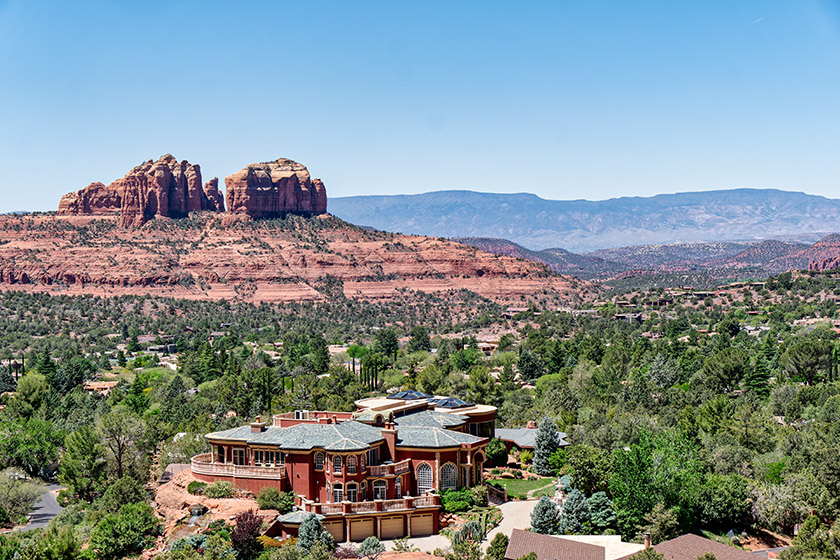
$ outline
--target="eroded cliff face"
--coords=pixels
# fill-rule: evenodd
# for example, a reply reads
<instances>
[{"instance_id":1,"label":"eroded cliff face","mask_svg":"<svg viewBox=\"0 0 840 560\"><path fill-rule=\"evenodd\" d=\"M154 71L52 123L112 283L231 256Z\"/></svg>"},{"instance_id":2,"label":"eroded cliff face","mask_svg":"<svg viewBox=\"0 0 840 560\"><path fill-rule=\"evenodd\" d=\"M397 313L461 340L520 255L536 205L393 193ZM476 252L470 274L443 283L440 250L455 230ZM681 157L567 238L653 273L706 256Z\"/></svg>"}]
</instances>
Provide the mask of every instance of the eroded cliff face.
<instances>
[{"instance_id":1,"label":"eroded cliff face","mask_svg":"<svg viewBox=\"0 0 840 560\"><path fill-rule=\"evenodd\" d=\"M247 215L253 218L263 218L282 217L289 213L307 216L325 214L327 207L327 197L323 182L319 179L312 180L306 167L289 159L280 158L276 161L252 164L225 178L226 196L228 212Z\"/></svg>"},{"instance_id":2,"label":"eroded cliff face","mask_svg":"<svg viewBox=\"0 0 840 560\"><path fill-rule=\"evenodd\" d=\"M131 170L123 177L106 186L101 183L93 183L80 191L66 195L61 200L58 213L66 215L90 215L120 213L120 227L137 227L157 216L175 218L187 216L192 211L206 210L224 212L224 201L218 189L218 180L214 178L203 186L200 167L185 160L179 161L170 154L166 154L156 161L149 160Z\"/></svg>"}]
</instances>

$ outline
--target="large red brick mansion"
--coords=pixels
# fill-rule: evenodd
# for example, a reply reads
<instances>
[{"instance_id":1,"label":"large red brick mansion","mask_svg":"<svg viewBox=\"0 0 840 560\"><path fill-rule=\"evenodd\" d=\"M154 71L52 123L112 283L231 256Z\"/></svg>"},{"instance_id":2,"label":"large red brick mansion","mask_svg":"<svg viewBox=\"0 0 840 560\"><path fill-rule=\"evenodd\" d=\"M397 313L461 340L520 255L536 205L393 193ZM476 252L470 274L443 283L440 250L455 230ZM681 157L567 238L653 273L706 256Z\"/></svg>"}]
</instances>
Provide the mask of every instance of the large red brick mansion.
<instances>
[{"instance_id":1,"label":"large red brick mansion","mask_svg":"<svg viewBox=\"0 0 840 560\"><path fill-rule=\"evenodd\" d=\"M271 427L257 420L253 424L205 435L212 452L192 458L191 468L194 478L209 482L227 480L237 487L257 493L264 487L272 486L284 491L293 490L296 495L297 510L278 518L270 530L271 534L295 535L304 516L312 513L321 516L323 524L338 541L359 541L371 535L384 539L437 533L440 504L439 495L447 490L481 484L486 445L494 433L495 407L468 403L455 398L430 396L414 391L403 391L389 396L363 399L356 402L357 412L299 411L275 415Z\"/></svg>"}]
</instances>

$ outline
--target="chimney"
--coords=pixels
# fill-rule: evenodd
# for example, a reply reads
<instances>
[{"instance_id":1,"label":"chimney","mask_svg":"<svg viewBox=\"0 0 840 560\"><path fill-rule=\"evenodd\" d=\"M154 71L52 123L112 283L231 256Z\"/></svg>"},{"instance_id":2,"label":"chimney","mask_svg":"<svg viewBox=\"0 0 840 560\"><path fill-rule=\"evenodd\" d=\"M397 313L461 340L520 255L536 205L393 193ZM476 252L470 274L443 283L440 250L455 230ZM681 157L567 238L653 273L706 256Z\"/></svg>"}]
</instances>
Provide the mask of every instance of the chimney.
<instances>
[{"instance_id":1,"label":"chimney","mask_svg":"<svg viewBox=\"0 0 840 560\"><path fill-rule=\"evenodd\" d=\"M386 422L385 428L381 430L382 435L385 440L390 456L390 460L396 461L396 449L397 431L392 422Z\"/></svg>"},{"instance_id":2,"label":"chimney","mask_svg":"<svg viewBox=\"0 0 840 560\"><path fill-rule=\"evenodd\" d=\"M260 417L258 415L255 419L255 421L250 424L251 432L253 433L260 432L264 432L266 429L266 423L261 421Z\"/></svg>"},{"instance_id":3,"label":"chimney","mask_svg":"<svg viewBox=\"0 0 840 560\"><path fill-rule=\"evenodd\" d=\"M535 421L533 420L529 420L526 425L526 428L531 429L536 429L537 427L537 425Z\"/></svg>"},{"instance_id":4,"label":"chimney","mask_svg":"<svg viewBox=\"0 0 840 560\"><path fill-rule=\"evenodd\" d=\"M651 537L650 533L644 533L643 540L644 538L644 545L645 549L646 549L650 548L651 544Z\"/></svg>"}]
</instances>

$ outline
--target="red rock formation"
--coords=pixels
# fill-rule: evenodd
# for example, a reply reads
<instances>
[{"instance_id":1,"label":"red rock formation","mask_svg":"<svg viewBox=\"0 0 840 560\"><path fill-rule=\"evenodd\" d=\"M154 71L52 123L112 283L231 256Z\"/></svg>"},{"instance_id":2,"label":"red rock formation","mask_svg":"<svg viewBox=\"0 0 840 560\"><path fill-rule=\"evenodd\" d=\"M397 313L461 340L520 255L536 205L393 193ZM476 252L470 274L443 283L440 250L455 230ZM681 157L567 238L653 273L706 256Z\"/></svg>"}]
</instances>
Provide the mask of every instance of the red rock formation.
<instances>
[{"instance_id":1,"label":"red rock formation","mask_svg":"<svg viewBox=\"0 0 840 560\"><path fill-rule=\"evenodd\" d=\"M189 212L203 210L224 211L224 203L218 189L218 179L213 179L203 187L200 168L197 164L191 164L185 160L178 162L170 153L155 161L149 160L134 168L122 178L106 186L101 183L94 183L82 190L63 196L59 206L59 214L81 215L113 213L120 210L120 226L125 227L136 227L157 216L176 218L186 216Z\"/></svg>"},{"instance_id":2,"label":"red rock formation","mask_svg":"<svg viewBox=\"0 0 840 560\"><path fill-rule=\"evenodd\" d=\"M59 206L58 213L67 215L80 214L110 214L118 212L121 207L121 198L116 191L99 182L95 182L77 192L70 193L62 197Z\"/></svg>"},{"instance_id":3,"label":"red rock formation","mask_svg":"<svg viewBox=\"0 0 840 560\"><path fill-rule=\"evenodd\" d=\"M208 201L210 208L214 208L221 212L225 212L225 202L224 197L218 188L218 178L214 177L204 185L204 194Z\"/></svg>"},{"instance_id":4,"label":"red rock formation","mask_svg":"<svg viewBox=\"0 0 840 560\"><path fill-rule=\"evenodd\" d=\"M228 212L248 215L253 218L281 217L289 213L308 216L326 213L327 203L326 191L320 179L311 180L307 167L291 160L281 158L275 161L248 165L246 168L225 178L226 196Z\"/></svg>"}]
</instances>

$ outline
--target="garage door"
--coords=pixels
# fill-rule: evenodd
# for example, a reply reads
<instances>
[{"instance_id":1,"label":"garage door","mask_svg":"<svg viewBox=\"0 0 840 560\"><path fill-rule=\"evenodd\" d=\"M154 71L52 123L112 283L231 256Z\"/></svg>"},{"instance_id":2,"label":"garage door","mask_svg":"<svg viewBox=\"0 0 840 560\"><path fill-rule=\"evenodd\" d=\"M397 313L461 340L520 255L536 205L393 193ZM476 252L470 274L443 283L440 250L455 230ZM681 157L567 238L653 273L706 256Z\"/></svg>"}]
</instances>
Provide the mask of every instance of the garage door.
<instances>
[{"instance_id":1,"label":"garage door","mask_svg":"<svg viewBox=\"0 0 840 560\"><path fill-rule=\"evenodd\" d=\"M325 529L331 534L336 542L344 542L344 520L337 520L335 521L323 521L322 524Z\"/></svg>"},{"instance_id":2,"label":"garage door","mask_svg":"<svg viewBox=\"0 0 840 560\"><path fill-rule=\"evenodd\" d=\"M433 518L432 514L427 514L423 515L418 515L411 517L411 537L424 536L433 534L434 528Z\"/></svg>"},{"instance_id":3,"label":"garage door","mask_svg":"<svg viewBox=\"0 0 840 560\"><path fill-rule=\"evenodd\" d=\"M385 540L400 538L405 536L404 525L404 519L401 515L397 517L384 517L381 521L381 532L380 539Z\"/></svg>"},{"instance_id":4,"label":"garage door","mask_svg":"<svg viewBox=\"0 0 840 560\"><path fill-rule=\"evenodd\" d=\"M351 536L350 540L358 542L363 540L370 536L374 536L374 521L371 517L370 519L351 520L350 525Z\"/></svg>"}]
</instances>

